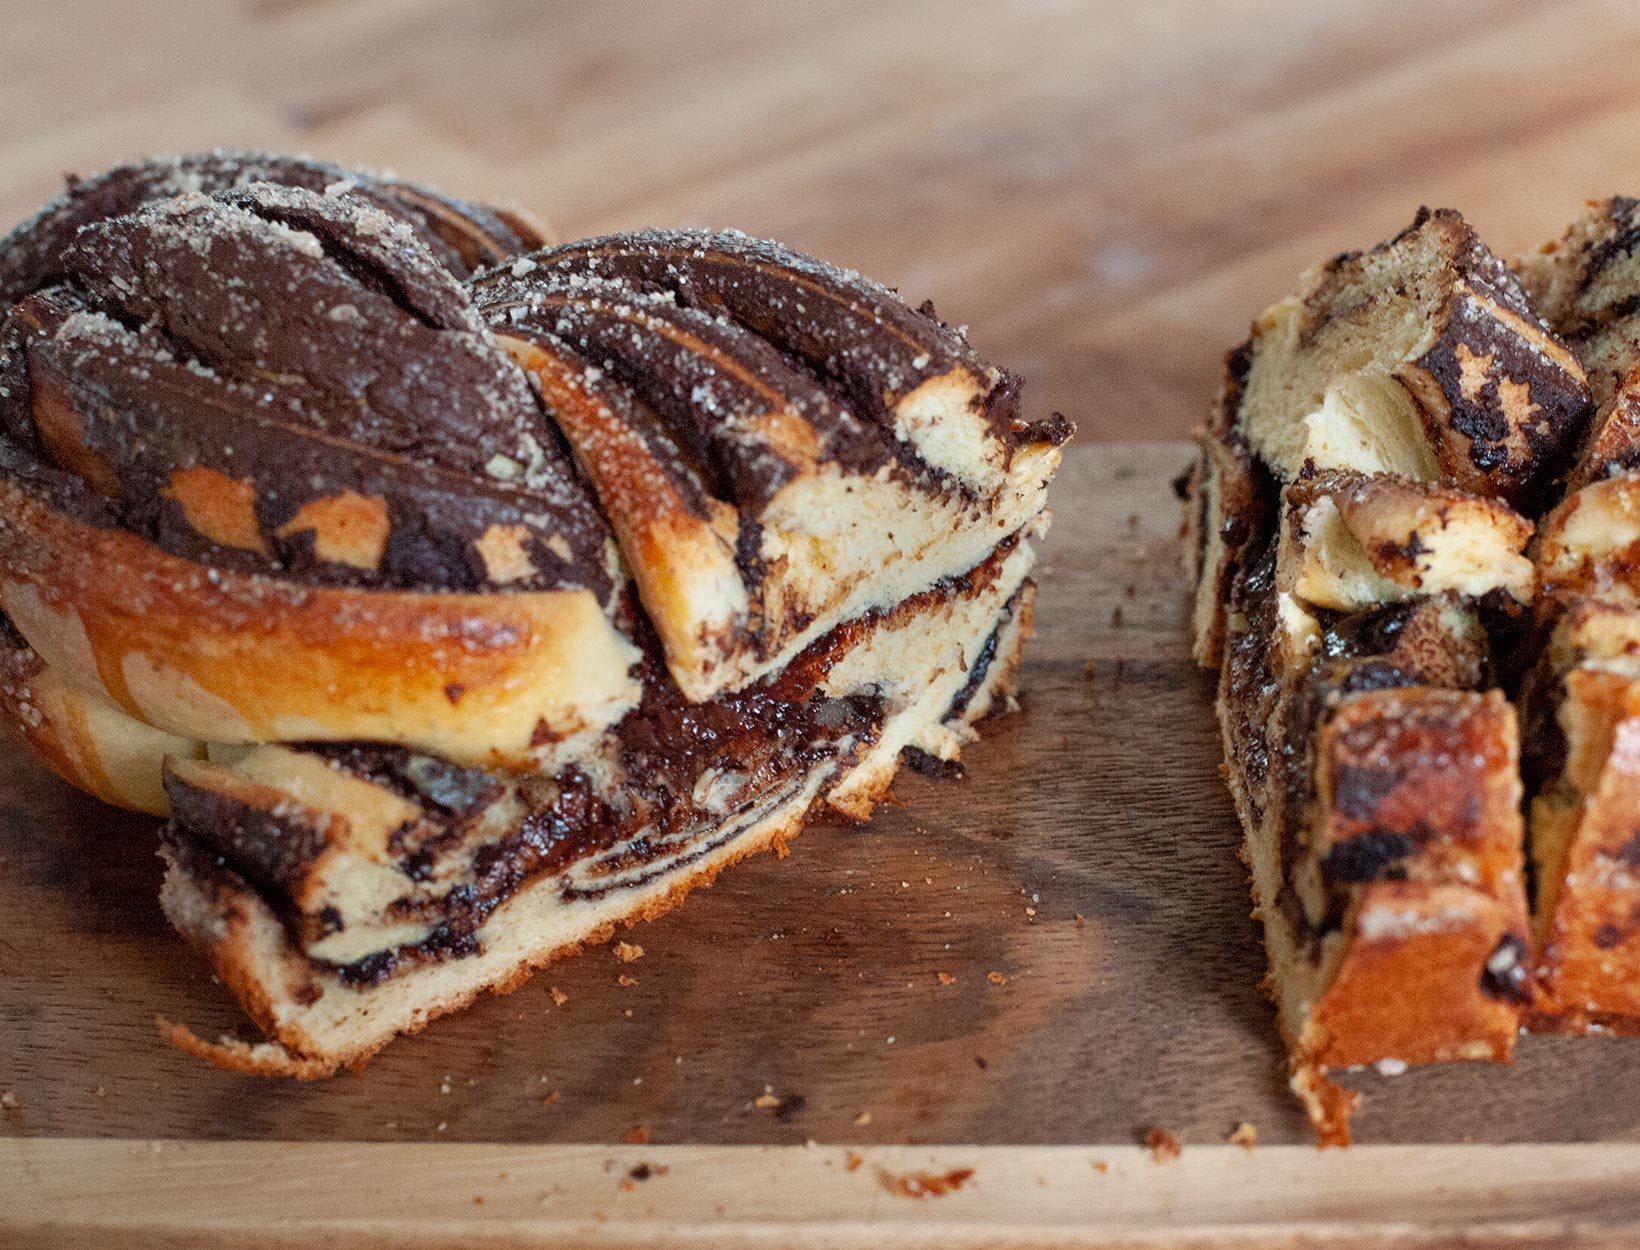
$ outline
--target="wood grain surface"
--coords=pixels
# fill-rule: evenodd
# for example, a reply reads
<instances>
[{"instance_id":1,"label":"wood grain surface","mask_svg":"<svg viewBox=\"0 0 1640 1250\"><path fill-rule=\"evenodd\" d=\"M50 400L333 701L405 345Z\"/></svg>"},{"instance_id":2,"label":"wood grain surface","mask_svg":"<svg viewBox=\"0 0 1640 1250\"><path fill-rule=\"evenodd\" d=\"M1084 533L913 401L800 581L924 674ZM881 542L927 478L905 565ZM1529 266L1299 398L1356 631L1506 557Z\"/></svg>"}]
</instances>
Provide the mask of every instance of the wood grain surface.
<instances>
[{"instance_id":1,"label":"wood grain surface","mask_svg":"<svg viewBox=\"0 0 1640 1250\"><path fill-rule=\"evenodd\" d=\"M1640 115L1628 74L1640 53L1640 8L1624 0L1441 0L1320 4L1307 0L898 0L557 2L526 0L0 0L0 227L27 214L71 170L86 172L151 151L256 144L388 167L474 195L514 199L549 217L565 237L640 225L730 225L769 235L891 281L970 327L980 348L1026 376L1033 405L1072 414L1089 440L1184 437L1211 391L1218 360L1256 312L1320 257L1385 238L1425 202L1460 207L1496 247L1511 253L1558 234L1586 197L1640 191Z\"/></svg>"},{"instance_id":2,"label":"wood grain surface","mask_svg":"<svg viewBox=\"0 0 1640 1250\"><path fill-rule=\"evenodd\" d=\"M155 1012L204 1030L234 1027L239 1012L159 914L153 822L104 810L13 752L0 769L0 1083L0 1132L7 1136L454 1142L616 1142L640 1129L653 1144L935 1143L1120 1145L1163 1125L1190 1143L1220 1142L1241 1120L1254 1123L1266 1144L1308 1140L1282 1081L1282 1057L1259 985L1264 963L1236 850L1240 839L1221 779L1209 679L1188 661L1170 477L1187 459L1184 446L1072 447L1054 491L1056 524L1043 550L1037 636L1022 669L1023 711L990 723L960 782L903 776L892 805L865 828L821 823L795 841L789 859L751 859L668 917L627 934L646 954L624 965L606 948L546 970L514 995L490 999L391 1046L362 1072L306 1085L223 1073L164 1045L152 1023ZM1358 1137L1365 1142L1640 1141L1640 1040L1527 1038L1515 1068L1463 1064L1371 1079Z\"/></svg>"},{"instance_id":3,"label":"wood grain surface","mask_svg":"<svg viewBox=\"0 0 1640 1250\"><path fill-rule=\"evenodd\" d=\"M72 1141L0 1142L0 1236L8 1250L74 1250L113 1244L137 1250L415 1250L448 1246L722 1250L1294 1250L1469 1250L1486 1245L1525 1250L1630 1250L1640 1238L1640 1146L1365 1146L1322 1153L1303 1147L1190 1147L1161 1165L1134 1148L944 1147L446 1146L437 1151L401 1145ZM905 1187L916 1178L950 1178L940 1193L912 1196Z\"/></svg>"}]
</instances>

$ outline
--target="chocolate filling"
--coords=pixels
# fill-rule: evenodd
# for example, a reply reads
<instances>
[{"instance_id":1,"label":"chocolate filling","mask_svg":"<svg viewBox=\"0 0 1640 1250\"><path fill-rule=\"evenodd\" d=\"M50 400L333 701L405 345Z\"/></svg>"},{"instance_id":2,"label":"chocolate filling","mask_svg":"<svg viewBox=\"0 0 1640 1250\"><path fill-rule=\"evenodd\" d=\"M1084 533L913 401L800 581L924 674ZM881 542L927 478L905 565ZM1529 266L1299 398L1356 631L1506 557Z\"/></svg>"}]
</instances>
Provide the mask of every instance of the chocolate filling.
<instances>
[{"instance_id":1,"label":"chocolate filling","mask_svg":"<svg viewBox=\"0 0 1640 1250\"><path fill-rule=\"evenodd\" d=\"M425 939L341 965L311 960L353 985L372 985L420 963L477 953L477 932L495 909L525 886L576 866L578 880L563 883L566 900L635 887L700 856L729 839L767 803L777 801L830 759L841 769L872 745L890 708L870 689L833 699L818 689L834 664L874 630L939 603L976 592L994 578L1018 541L1013 538L977 567L884 610L845 623L811 645L774 677L702 704L687 701L667 674L652 627L639 615L630 626L642 650L643 700L617 727L613 787L601 787L579 766L520 780L514 790L524 810L501 837L468 851L487 809L510 791L498 776L392 746L362 743L316 744L300 748L413 801L422 815L389 836L389 849L408 882L427 881L466 853L471 863L448 893L429 899L406 896L388 907L384 920L431 926ZM291 907L288 894L324 844L323 831L287 811L275 818L170 780L173 841L208 845L280 914L299 948L336 931L340 919L302 915ZM965 709L995 660L1000 623L986 643L948 715Z\"/></svg>"}]
</instances>

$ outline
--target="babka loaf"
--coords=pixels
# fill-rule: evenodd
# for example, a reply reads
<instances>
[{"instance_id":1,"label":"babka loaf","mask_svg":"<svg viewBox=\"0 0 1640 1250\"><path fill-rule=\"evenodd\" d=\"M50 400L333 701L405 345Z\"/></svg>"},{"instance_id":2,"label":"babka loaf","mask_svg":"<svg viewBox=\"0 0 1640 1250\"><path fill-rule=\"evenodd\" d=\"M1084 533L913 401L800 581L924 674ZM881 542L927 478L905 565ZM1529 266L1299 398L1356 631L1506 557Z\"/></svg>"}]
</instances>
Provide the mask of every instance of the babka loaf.
<instances>
[{"instance_id":1,"label":"babka loaf","mask_svg":"<svg viewBox=\"0 0 1640 1250\"><path fill-rule=\"evenodd\" d=\"M1261 314L1247 343L1230 354L1221 395L1204 429L1186 509L1196 586L1195 651L1200 663L1221 669L1218 704L1230 785L1245 831L1256 909L1263 923L1279 1025L1290 1051L1291 1081L1325 1142L1345 1142L1353 1097L1327 1079L1326 1070L1371 1065L1393 1073L1410 1064L1461 1058L1506 1059L1535 991L1524 859L1520 731L1514 706L1503 694L1538 627L1532 517L1553 500L1580 447L1592 401L1578 354L1540 320L1521 282L1453 211L1422 212L1406 231L1367 252L1341 255L1307 274L1298 293Z\"/></svg>"},{"instance_id":2,"label":"babka loaf","mask_svg":"<svg viewBox=\"0 0 1640 1250\"><path fill-rule=\"evenodd\" d=\"M864 820L905 757L954 762L980 716L1005 703L1031 620L1033 547L1068 422L1021 418L1017 380L981 361L959 333L870 281L740 234L650 231L546 249L523 219L402 183L297 159L219 153L128 167L80 184L0 246L0 285L10 306L0 336L0 696L26 739L64 777L105 800L166 816L164 907L266 1036L256 1045L166 1025L174 1042L230 1068L324 1076L489 989L508 990L539 964L662 911L736 858L787 840L822 806Z\"/></svg>"}]
</instances>

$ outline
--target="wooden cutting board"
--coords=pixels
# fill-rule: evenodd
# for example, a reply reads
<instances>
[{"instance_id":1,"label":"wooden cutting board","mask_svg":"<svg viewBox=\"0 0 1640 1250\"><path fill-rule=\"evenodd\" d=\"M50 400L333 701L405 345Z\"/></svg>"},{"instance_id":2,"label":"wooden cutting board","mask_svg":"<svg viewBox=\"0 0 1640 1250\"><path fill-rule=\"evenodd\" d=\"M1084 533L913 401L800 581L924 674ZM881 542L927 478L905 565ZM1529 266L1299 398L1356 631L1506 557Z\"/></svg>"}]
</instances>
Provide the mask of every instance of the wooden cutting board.
<instances>
[{"instance_id":1,"label":"wooden cutting board","mask_svg":"<svg viewBox=\"0 0 1640 1250\"><path fill-rule=\"evenodd\" d=\"M1023 710L988 724L962 781L905 776L871 825L815 824L787 857L749 860L671 915L626 934L645 954L627 965L602 948L391 1046L363 1072L307 1085L223 1073L167 1047L153 1023L157 1013L205 1031L235 1027L239 1012L159 914L154 823L110 811L66 788L15 749L0 762L0 1244L325 1244L495 1244L932 1245L1279 1245L1325 1234L1341 1244L1441 1245L1460 1235L1545 1244L1574 1227L1600 1244L1630 1244L1640 1225L1640 1040L1524 1038L1514 1068L1462 1064L1358 1082L1368 1095L1353 1151L1316 1153L1284 1086L1232 812L1221 782L1209 679L1189 661L1171 479L1186 463L1184 445L1072 446L1054 490L1056 524L1042 551L1036 637L1022 672ZM1158 1164L1135 1143L1154 1125L1179 1135L1183 1157ZM951 1178L954 1193L906 1196L914 1174ZM1221 1144L1242 1121L1258 1128L1256 1153Z\"/></svg>"}]
</instances>

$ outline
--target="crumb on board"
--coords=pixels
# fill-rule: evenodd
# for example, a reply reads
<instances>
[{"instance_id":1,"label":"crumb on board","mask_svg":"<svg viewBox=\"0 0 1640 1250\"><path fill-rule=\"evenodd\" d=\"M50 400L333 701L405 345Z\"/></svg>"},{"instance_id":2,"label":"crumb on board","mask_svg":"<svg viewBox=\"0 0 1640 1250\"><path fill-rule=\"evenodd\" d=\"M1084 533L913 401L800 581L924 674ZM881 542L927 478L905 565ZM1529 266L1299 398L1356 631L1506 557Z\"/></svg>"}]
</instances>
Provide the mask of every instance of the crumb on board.
<instances>
[{"instance_id":1,"label":"crumb on board","mask_svg":"<svg viewBox=\"0 0 1640 1250\"><path fill-rule=\"evenodd\" d=\"M1229 1135L1227 1140L1230 1144L1242 1146L1246 1150L1251 1151L1256 1147L1258 1138L1256 1126L1249 1122L1241 1122Z\"/></svg>"},{"instance_id":2,"label":"crumb on board","mask_svg":"<svg viewBox=\"0 0 1640 1250\"><path fill-rule=\"evenodd\" d=\"M993 984L1000 986L1008 984L1008 979L1005 975L998 971L992 971L987 974L987 980Z\"/></svg>"},{"instance_id":3,"label":"crumb on board","mask_svg":"<svg viewBox=\"0 0 1640 1250\"><path fill-rule=\"evenodd\" d=\"M623 987L629 987L638 983L636 979L625 974L621 974L617 979L617 984Z\"/></svg>"},{"instance_id":4,"label":"crumb on board","mask_svg":"<svg viewBox=\"0 0 1640 1250\"><path fill-rule=\"evenodd\" d=\"M769 1109L778 1106L780 1101L779 1097L775 1095L770 1087L765 1087L765 1091L754 1100L754 1106L764 1109Z\"/></svg>"},{"instance_id":5,"label":"crumb on board","mask_svg":"<svg viewBox=\"0 0 1640 1250\"><path fill-rule=\"evenodd\" d=\"M944 971L935 973L940 986L948 986L955 983L956 977L952 974Z\"/></svg>"},{"instance_id":6,"label":"crumb on board","mask_svg":"<svg viewBox=\"0 0 1640 1250\"><path fill-rule=\"evenodd\" d=\"M855 1152L851 1151L846 1154L846 1170L851 1173L857 1171L863 1163L863 1157Z\"/></svg>"},{"instance_id":7,"label":"crumb on board","mask_svg":"<svg viewBox=\"0 0 1640 1250\"><path fill-rule=\"evenodd\" d=\"M651 1131L647 1126L637 1125L629 1129L623 1136L623 1142L630 1144L648 1144L651 1139Z\"/></svg>"},{"instance_id":8,"label":"crumb on board","mask_svg":"<svg viewBox=\"0 0 1640 1250\"><path fill-rule=\"evenodd\" d=\"M1150 1151L1153 1161L1159 1164L1178 1158L1182 1152L1182 1145L1178 1137L1167 1129L1159 1127L1151 1127L1143 1135L1143 1146Z\"/></svg>"},{"instance_id":9,"label":"crumb on board","mask_svg":"<svg viewBox=\"0 0 1640 1250\"><path fill-rule=\"evenodd\" d=\"M542 1098L542 1107L548 1107L558 1102L561 1097L561 1090L555 1089Z\"/></svg>"},{"instance_id":10,"label":"crumb on board","mask_svg":"<svg viewBox=\"0 0 1640 1250\"><path fill-rule=\"evenodd\" d=\"M0 1108L11 1109L18 1107L19 1103L17 1098L14 1092L7 1090L0 1094Z\"/></svg>"},{"instance_id":11,"label":"crumb on board","mask_svg":"<svg viewBox=\"0 0 1640 1250\"><path fill-rule=\"evenodd\" d=\"M900 1174L892 1173L884 1169L878 1169L879 1182L890 1192L906 1198L923 1199L930 1197L942 1197L959 1189L974 1176L974 1168L959 1168L941 1174L918 1172Z\"/></svg>"},{"instance_id":12,"label":"crumb on board","mask_svg":"<svg viewBox=\"0 0 1640 1250\"><path fill-rule=\"evenodd\" d=\"M872 1122L872 1114L868 1109L860 1113L853 1121L854 1125L858 1127L864 1127L869 1126Z\"/></svg>"},{"instance_id":13,"label":"crumb on board","mask_svg":"<svg viewBox=\"0 0 1640 1250\"><path fill-rule=\"evenodd\" d=\"M622 941L615 945L615 954L622 963L629 963L641 958L645 954L644 949L641 945Z\"/></svg>"},{"instance_id":14,"label":"crumb on board","mask_svg":"<svg viewBox=\"0 0 1640 1250\"><path fill-rule=\"evenodd\" d=\"M564 1005L568 1000L568 996L555 985L550 987L549 994L554 1004L558 1006Z\"/></svg>"}]
</instances>

